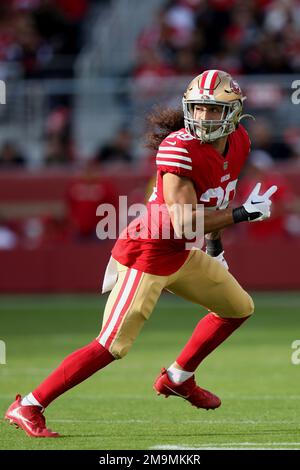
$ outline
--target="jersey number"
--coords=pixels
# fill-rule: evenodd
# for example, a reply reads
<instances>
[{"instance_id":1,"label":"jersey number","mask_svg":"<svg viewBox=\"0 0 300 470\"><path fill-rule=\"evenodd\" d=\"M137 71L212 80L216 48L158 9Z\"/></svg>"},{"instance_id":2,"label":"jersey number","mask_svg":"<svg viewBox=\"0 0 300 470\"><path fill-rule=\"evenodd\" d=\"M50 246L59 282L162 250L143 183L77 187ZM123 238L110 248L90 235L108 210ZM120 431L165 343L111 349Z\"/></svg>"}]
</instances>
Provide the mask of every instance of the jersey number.
<instances>
[{"instance_id":1,"label":"jersey number","mask_svg":"<svg viewBox=\"0 0 300 470\"><path fill-rule=\"evenodd\" d=\"M180 140L184 141L188 141L193 140L193 137L185 131L177 131L173 133L172 134L172 138L176 136Z\"/></svg>"},{"instance_id":2,"label":"jersey number","mask_svg":"<svg viewBox=\"0 0 300 470\"><path fill-rule=\"evenodd\" d=\"M227 208L230 201L234 198L237 183L237 179L229 182L225 190L221 187L213 188L208 190L200 196L200 202L208 203L212 199L217 199L217 204L214 206L209 206L209 209L223 209Z\"/></svg>"}]
</instances>

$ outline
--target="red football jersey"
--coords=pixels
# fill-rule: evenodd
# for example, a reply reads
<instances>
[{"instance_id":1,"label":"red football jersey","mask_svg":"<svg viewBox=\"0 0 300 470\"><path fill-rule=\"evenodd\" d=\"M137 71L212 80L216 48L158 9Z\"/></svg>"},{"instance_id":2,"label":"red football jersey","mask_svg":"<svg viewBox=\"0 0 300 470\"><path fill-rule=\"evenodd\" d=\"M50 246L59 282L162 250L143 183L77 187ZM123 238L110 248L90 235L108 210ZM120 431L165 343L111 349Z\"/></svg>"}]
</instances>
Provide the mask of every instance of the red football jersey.
<instances>
[{"instance_id":1,"label":"red football jersey","mask_svg":"<svg viewBox=\"0 0 300 470\"><path fill-rule=\"evenodd\" d=\"M250 149L250 142L247 132L240 124L235 132L229 135L226 155L222 155L210 144L201 142L194 138L183 129L172 133L161 142L156 156L157 172L157 184L147 206L147 214L135 219L120 236L112 251L113 257L122 264L150 274L161 275L169 275L179 269L188 257L189 252L186 248L186 240L175 238L172 230L170 239L165 239L162 235L162 228L169 220L169 215L165 203L163 193L163 174L171 173L190 178L193 182L197 196L198 204L203 204L205 208L216 209L225 209L234 197L239 175ZM162 213L161 217L151 218L151 207L154 203L160 206Z\"/></svg>"}]
</instances>

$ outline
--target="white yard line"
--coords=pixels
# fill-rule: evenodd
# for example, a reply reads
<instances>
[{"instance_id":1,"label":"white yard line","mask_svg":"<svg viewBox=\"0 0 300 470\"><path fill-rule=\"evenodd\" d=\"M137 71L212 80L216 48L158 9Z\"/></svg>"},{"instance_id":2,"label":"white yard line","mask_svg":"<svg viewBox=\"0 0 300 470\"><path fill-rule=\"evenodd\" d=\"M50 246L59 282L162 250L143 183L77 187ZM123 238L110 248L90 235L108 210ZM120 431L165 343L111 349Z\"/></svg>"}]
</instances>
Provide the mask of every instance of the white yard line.
<instances>
[{"instance_id":1,"label":"white yard line","mask_svg":"<svg viewBox=\"0 0 300 470\"><path fill-rule=\"evenodd\" d=\"M216 450L220 449L224 450L228 449L232 450L233 449L248 449L255 446L255 449L267 449L273 447L285 449L288 447L295 448L295 446L300 446L300 442L270 442L265 443L237 442L231 442L229 443L219 444L212 446L212 443L203 444L199 444L197 447L185 445L157 445L149 447L149 450L202 450L206 449L211 450Z\"/></svg>"}]
</instances>

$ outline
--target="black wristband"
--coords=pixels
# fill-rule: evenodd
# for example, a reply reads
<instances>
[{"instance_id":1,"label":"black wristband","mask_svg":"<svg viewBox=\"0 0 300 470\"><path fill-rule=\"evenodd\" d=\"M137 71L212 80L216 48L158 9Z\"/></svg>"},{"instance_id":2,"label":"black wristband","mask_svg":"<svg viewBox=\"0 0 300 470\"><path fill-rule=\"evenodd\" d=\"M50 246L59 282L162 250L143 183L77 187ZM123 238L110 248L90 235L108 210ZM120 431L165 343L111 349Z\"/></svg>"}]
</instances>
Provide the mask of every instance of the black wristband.
<instances>
[{"instance_id":1,"label":"black wristband","mask_svg":"<svg viewBox=\"0 0 300 470\"><path fill-rule=\"evenodd\" d=\"M206 251L210 256L215 257L219 255L223 251L223 247L222 242L220 238L214 240L212 239L205 239L206 241Z\"/></svg>"},{"instance_id":2,"label":"black wristband","mask_svg":"<svg viewBox=\"0 0 300 470\"><path fill-rule=\"evenodd\" d=\"M260 212L256 212L252 213L247 212L245 208L242 206L239 207L232 210L234 211L232 212L233 216L234 223L239 223L245 221L249 221L254 220L260 216L261 214Z\"/></svg>"}]
</instances>

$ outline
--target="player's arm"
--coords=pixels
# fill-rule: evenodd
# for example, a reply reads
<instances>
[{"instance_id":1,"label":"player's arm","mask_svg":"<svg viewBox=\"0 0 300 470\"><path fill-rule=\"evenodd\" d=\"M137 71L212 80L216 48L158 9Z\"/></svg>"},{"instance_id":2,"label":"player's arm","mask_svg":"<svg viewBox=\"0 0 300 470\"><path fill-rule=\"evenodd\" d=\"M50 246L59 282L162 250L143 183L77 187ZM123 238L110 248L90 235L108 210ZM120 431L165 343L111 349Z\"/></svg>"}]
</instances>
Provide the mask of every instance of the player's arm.
<instances>
[{"instance_id":1,"label":"player's arm","mask_svg":"<svg viewBox=\"0 0 300 470\"><path fill-rule=\"evenodd\" d=\"M207 248L208 250L213 249L215 248L217 251L217 246L220 241L221 244L221 238L222 230L217 230L213 232L211 232L206 234L205 237ZM212 254L212 256L217 256L222 250L221 248L218 253Z\"/></svg>"},{"instance_id":2,"label":"player's arm","mask_svg":"<svg viewBox=\"0 0 300 470\"><path fill-rule=\"evenodd\" d=\"M206 252L210 255L214 257L217 257L223 251L223 247L221 238L221 234L222 230L219 230L205 234L206 250Z\"/></svg>"},{"instance_id":3,"label":"player's arm","mask_svg":"<svg viewBox=\"0 0 300 470\"><path fill-rule=\"evenodd\" d=\"M188 226L195 232L196 224L196 217L199 217L199 209L197 209L197 198L195 189L191 179L170 173L165 173L163 177L163 187L164 199L167 205L174 228L175 232L180 236L184 235L188 237L192 234L186 232ZM260 184L259 182L253 190L245 203L241 206L235 209L228 208L223 210L219 210L213 211L204 209L204 234L218 231L228 226L244 221L254 221L263 220L270 216L271 196L277 190L277 186L273 186L264 194L259 196ZM175 213L174 208L179 206L183 215L180 221L180 226L178 223L178 218L174 217ZM191 212L185 210L185 205L189 205L193 208Z\"/></svg>"},{"instance_id":4,"label":"player's arm","mask_svg":"<svg viewBox=\"0 0 300 470\"><path fill-rule=\"evenodd\" d=\"M174 228L179 237L183 235L189 236L189 234L184 233L184 229L191 226L195 231L196 225L196 216L200 214L197 211L197 198L195 189L192 181L188 178L169 173L163 175L163 187L164 199L167 205ZM205 234L219 230L233 224L234 223L231 209L227 209L219 211L204 210L204 232ZM178 219L176 219L176 213L174 209L178 206L182 207L183 220L181 220L182 226L178 228ZM192 207L192 222L186 218L191 216L191 214L184 210L184 205L191 205Z\"/></svg>"}]
</instances>

